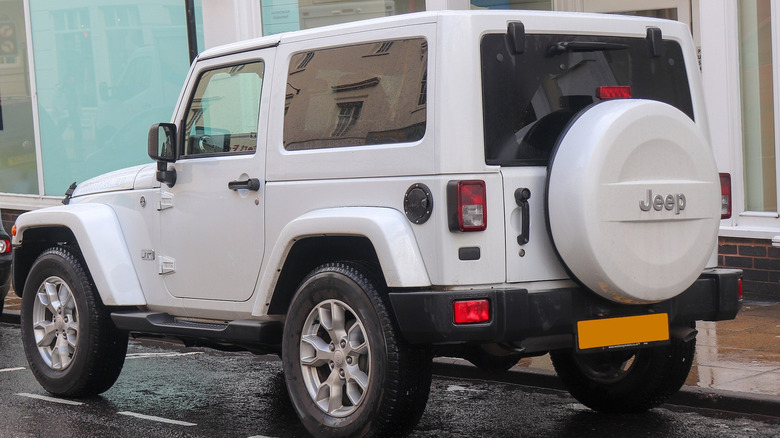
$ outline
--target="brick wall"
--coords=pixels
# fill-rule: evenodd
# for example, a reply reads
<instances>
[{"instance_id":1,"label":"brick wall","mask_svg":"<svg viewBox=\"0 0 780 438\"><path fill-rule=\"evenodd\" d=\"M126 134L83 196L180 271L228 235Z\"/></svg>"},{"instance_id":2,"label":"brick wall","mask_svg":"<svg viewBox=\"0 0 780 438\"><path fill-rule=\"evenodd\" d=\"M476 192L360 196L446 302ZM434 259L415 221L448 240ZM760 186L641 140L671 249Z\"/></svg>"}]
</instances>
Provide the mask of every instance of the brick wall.
<instances>
[{"instance_id":1,"label":"brick wall","mask_svg":"<svg viewBox=\"0 0 780 438\"><path fill-rule=\"evenodd\" d=\"M743 286L745 292L754 295L780 297L780 248L773 247L771 240L761 239L752 239L719 237L719 266L742 269L744 273Z\"/></svg>"},{"instance_id":2,"label":"brick wall","mask_svg":"<svg viewBox=\"0 0 780 438\"><path fill-rule=\"evenodd\" d=\"M3 209L1 217L2 219L2 224L6 232L10 234L11 232L11 228L15 222L17 217L25 211L11 210L7 209Z\"/></svg>"}]
</instances>

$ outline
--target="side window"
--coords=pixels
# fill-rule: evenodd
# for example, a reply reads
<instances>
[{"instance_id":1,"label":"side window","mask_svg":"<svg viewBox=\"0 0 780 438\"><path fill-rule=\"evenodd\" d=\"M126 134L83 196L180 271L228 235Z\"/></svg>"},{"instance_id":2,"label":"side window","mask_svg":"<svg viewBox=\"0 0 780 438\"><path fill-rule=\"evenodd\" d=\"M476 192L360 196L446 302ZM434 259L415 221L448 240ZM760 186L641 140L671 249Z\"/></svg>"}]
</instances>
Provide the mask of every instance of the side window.
<instances>
[{"instance_id":1,"label":"side window","mask_svg":"<svg viewBox=\"0 0 780 438\"><path fill-rule=\"evenodd\" d=\"M424 136L426 124L427 62L427 43L424 38L411 38L301 52L293 55L290 61L285 103L284 145L287 150L300 150L409 142L420 140Z\"/></svg>"},{"instance_id":2,"label":"side window","mask_svg":"<svg viewBox=\"0 0 780 438\"><path fill-rule=\"evenodd\" d=\"M191 157L205 155L240 153L253 153L256 149L258 120L264 67L264 62L251 63L219 68L205 72L200 77L187 113L183 149L183 155Z\"/></svg>"}]
</instances>

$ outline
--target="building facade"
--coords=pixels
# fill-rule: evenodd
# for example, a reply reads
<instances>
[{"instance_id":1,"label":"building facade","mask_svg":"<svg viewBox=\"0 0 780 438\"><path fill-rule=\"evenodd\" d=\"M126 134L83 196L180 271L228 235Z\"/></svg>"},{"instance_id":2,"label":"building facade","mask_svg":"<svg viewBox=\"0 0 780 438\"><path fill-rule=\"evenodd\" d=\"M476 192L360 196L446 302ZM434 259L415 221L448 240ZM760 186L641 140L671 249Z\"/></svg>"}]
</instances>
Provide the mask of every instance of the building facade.
<instances>
[{"instance_id":1,"label":"building facade","mask_svg":"<svg viewBox=\"0 0 780 438\"><path fill-rule=\"evenodd\" d=\"M213 46L270 34L388 15L436 9L528 9L631 14L678 20L690 26L699 54L707 100L711 140L720 172L731 174L732 218L721 222L720 265L745 269L745 290L760 294L780 296L780 185L778 181L780 134L780 93L773 83L780 78L780 69L773 59L780 56L780 33L775 30L780 14L780 5L770 0L537 0L179 0L132 0L110 1L88 0L0 0L0 204L7 229L20 212L58 204L70 184L122 167L149 162L146 152L146 133L150 124L169 120L194 53ZM365 127L349 125L359 107L346 97L357 87L370 92L379 90L369 77L356 77L352 84L336 84L345 99L337 116L344 121L343 131L357 133ZM417 72L416 91L424 86L425 72ZM413 135L413 131L382 134ZM293 100L304 100L293 92Z\"/></svg>"}]
</instances>

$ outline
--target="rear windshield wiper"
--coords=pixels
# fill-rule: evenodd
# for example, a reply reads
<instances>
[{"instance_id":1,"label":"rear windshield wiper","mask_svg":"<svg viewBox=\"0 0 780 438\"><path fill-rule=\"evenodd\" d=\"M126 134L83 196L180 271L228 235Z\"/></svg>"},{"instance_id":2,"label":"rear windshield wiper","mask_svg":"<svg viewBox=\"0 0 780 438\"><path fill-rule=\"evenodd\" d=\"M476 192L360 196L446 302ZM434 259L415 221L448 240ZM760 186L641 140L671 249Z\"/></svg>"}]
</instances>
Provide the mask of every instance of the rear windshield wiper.
<instances>
[{"instance_id":1,"label":"rear windshield wiper","mask_svg":"<svg viewBox=\"0 0 780 438\"><path fill-rule=\"evenodd\" d=\"M600 42L588 42L566 41L561 41L549 46L547 52L548 57L568 52L593 52L600 51L625 50L629 48L627 44Z\"/></svg>"}]
</instances>

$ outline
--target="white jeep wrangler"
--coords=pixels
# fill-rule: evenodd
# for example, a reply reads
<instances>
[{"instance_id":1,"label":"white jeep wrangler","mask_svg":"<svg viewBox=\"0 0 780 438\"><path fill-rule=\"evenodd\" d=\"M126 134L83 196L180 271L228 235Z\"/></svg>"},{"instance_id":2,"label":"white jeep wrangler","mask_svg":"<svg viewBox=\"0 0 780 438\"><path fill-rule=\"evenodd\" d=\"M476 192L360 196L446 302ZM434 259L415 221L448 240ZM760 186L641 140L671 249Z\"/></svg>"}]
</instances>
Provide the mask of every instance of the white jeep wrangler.
<instances>
[{"instance_id":1,"label":"white jeep wrangler","mask_svg":"<svg viewBox=\"0 0 780 438\"><path fill-rule=\"evenodd\" d=\"M149 155L157 162L100 176L79 185L66 196L66 206L29 212L19 217L13 239L15 290L22 294L21 333L31 369L46 391L63 396L84 396L109 390L121 372L129 334L177 337L190 345L280 353L292 402L307 430L319 436L387 435L409 431L421 416L428 398L433 354L459 354L483 368L505 370L522 357L550 353L559 376L577 400L598 411L637 412L657 406L681 388L692 364L696 321L734 319L741 303L741 271L715 269L717 233L722 212L720 180L707 139L707 121L695 51L687 27L676 22L614 16L489 11L419 13L272 36L204 51L193 64L171 122L154 125L149 133Z\"/></svg>"}]
</instances>

